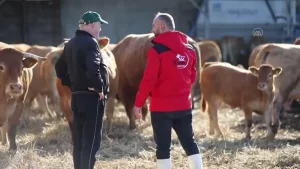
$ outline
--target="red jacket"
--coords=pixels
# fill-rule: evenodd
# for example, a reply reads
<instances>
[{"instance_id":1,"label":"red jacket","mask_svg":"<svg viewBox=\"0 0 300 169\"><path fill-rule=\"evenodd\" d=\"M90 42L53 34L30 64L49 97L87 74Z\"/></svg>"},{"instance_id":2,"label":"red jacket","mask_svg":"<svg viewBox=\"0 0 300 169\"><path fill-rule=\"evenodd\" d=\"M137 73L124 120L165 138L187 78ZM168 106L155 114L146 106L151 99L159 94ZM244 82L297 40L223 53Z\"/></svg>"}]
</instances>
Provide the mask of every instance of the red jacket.
<instances>
[{"instance_id":1,"label":"red jacket","mask_svg":"<svg viewBox=\"0 0 300 169\"><path fill-rule=\"evenodd\" d=\"M188 43L187 36L179 31L172 31L161 34L154 38L152 42L155 45L148 51L147 58L147 64L145 69L143 78L139 85L139 90L136 96L135 105L137 107L142 107L144 104L148 96L150 95L150 111L161 112L165 112L185 110L190 109L192 105L191 94L191 89L197 75L196 66L196 54L194 49ZM164 46L158 45L163 44Z\"/></svg>"}]
</instances>

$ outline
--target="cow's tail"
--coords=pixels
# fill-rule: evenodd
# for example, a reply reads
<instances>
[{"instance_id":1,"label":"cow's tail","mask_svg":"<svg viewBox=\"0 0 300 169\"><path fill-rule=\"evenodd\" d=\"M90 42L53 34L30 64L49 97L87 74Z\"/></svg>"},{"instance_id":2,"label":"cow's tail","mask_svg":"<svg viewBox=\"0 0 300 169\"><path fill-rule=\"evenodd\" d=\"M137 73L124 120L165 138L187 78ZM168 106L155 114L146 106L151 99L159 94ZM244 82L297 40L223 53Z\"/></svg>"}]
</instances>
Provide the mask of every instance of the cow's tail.
<instances>
[{"instance_id":1,"label":"cow's tail","mask_svg":"<svg viewBox=\"0 0 300 169\"><path fill-rule=\"evenodd\" d=\"M206 110L206 102L202 94L201 98L201 102L202 112L205 112Z\"/></svg>"}]
</instances>

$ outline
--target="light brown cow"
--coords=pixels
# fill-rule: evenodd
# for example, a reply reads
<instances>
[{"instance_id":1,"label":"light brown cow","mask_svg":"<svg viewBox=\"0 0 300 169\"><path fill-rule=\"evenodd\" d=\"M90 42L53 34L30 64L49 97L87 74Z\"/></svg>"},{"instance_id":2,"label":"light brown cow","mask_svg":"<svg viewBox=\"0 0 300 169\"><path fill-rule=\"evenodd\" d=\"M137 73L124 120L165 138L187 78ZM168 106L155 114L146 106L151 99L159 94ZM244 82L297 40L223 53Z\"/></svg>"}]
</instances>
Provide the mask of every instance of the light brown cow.
<instances>
[{"instance_id":1,"label":"light brown cow","mask_svg":"<svg viewBox=\"0 0 300 169\"><path fill-rule=\"evenodd\" d=\"M10 44L10 45L19 50L23 52L26 52L31 46L30 45L21 43L22 44Z\"/></svg>"},{"instance_id":2,"label":"light brown cow","mask_svg":"<svg viewBox=\"0 0 300 169\"><path fill-rule=\"evenodd\" d=\"M134 106L135 97L138 90L139 84L143 76L143 73L146 65L147 57L147 53L149 49L153 46L151 41L155 36L151 33L147 34L130 34L125 37L116 45L112 51L114 53L118 67L120 75L119 85L119 89L117 95L117 99L121 101L123 104L130 122L129 123L129 129L135 129L136 127L135 118L132 111ZM196 49L198 61L197 66L197 71L199 72L200 59L200 55L199 48L196 42L189 38L189 43ZM199 76L197 76L197 80L192 89L192 94L193 98L200 93ZM142 108L143 116L143 120L145 120L148 110L146 102Z\"/></svg>"},{"instance_id":3,"label":"light brown cow","mask_svg":"<svg viewBox=\"0 0 300 169\"><path fill-rule=\"evenodd\" d=\"M109 44L108 47L109 50L112 51L116 45L117 44Z\"/></svg>"},{"instance_id":4,"label":"light brown cow","mask_svg":"<svg viewBox=\"0 0 300 169\"><path fill-rule=\"evenodd\" d=\"M296 45L300 45L300 37L299 37L295 39L294 44Z\"/></svg>"},{"instance_id":5,"label":"light brown cow","mask_svg":"<svg viewBox=\"0 0 300 169\"><path fill-rule=\"evenodd\" d=\"M42 108L42 112L47 112L49 116L50 117L54 117L55 115L52 110L50 110L47 102L47 98L49 98L52 103L55 103L55 93L58 93L53 88L49 88L48 83L45 77L42 77L41 70L41 64L45 61L39 61L37 65L33 68L33 77L31 85L29 89L26 101L26 108L30 107L34 99L36 98L39 104L39 107ZM46 58L46 55L50 52L56 49L56 47L52 46L45 46L33 45L33 46L26 51L26 52L30 53ZM27 109L24 113L24 121L25 123L28 118L28 111ZM55 111L57 117L61 117L61 115L59 112Z\"/></svg>"},{"instance_id":6,"label":"light brown cow","mask_svg":"<svg viewBox=\"0 0 300 169\"><path fill-rule=\"evenodd\" d=\"M111 130L112 120L114 111L115 101L117 91L119 82L119 74L116 62L113 54L107 47L108 44L109 46L109 38L107 37L102 37L97 40L101 49L101 53L103 58L104 63L106 64L108 68L109 78L109 91L107 103L106 107L107 125L106 129L109 133ZM72 125L72 113L70 104L71 102L71 93L70 89L66 86L61 85L61 80L57 77L56 86L59 94L60 100L60 105L61 109L64 113L69 124L71 131ZM47 67L51 67L54 69L51 71L55 71L55 70L54 66L62 52L62 49L50 53L48 57L52 58L52 63L51 61L52 66L50 66L50 62Z\"/></svg>"},{"instance_id":7,"label":"light brown cow","mask_svg":"<svg viewBox=\"0 0 300 169\"><path fill-rule=\"evenodd\" d=\"M219 47L216 42L209 40L201 40L203 41L199 41L198 44L200 49L201 57L201 67L207 62L222 61L222 57L220 48Z\"/></svg>"},{"instance_id":8,"label":"light brown cow","mask_svg":"<svg viewBox=\"0 0 300 169\"><path fill-rule=\"evenodd\" d=\"M41 58L35 55L28 53L22 52L5 43L0 43L0 100L0 108L4 111L1 111L0 116L0 123L2 139L2 143L4 146L7 142L6 134L8 134L9 145L9 149L16 149L17 147L15 137L16 139L17 126L19 122L21 116L23 112L24 104L29 87L31 82L32 76L32 67L34 67Z\"/></svg>"},{"instance_id":9,"label":"light brown cow","mask_svg":"<svg viewBox=\"0 0 300 169\"><path fill-rule=\"evenodd\" d=\"M202 111L205 112L206 106L209 114L210 124L209 134L213 134L216 130L216 137L223 136L218 124L217 113L222 103L228 104L231 108L239 108L243 110L245 117L246 135L245 139L251 139L250 132L252 124L252 112L263 115L265 111L268 106L270 95L273 90L273 77L279 75L281 72L281 68L274 68L269 65L263 65L257 69L256 67L249 67L250 71L248 70L242 69L225 62L207 62L201 70L200 80L200 84L202 91ZM269 75L268 78L260 79L260 83L258 83L259 79L257 76L261 74L265 74ZM265 92L259 90L260 87L266 90Z\"/></svg>"},{"instance_id":10,"label":"light brown cow","mask_svg":"<svg viewBox=\"0 0 300 169\"><path fill-rule=\"evenodd\" d=\"M267 113L269 113L271 118L267 122L268 126L268 130L272 131L268 136L269 139L274 139L278 131L279 123L279 114L283 106L283 104L289 100L294 100L300 99L300 71L299 67L300 59L300 46L292 44L270 44L259 52L255 61L257 65L265 64L269 64L275 67L282 67L282 73L275 79L274 84L274 97L272 101L271 105Z\"/></svg>"},{"instance_id":11,"label":"light brown cow","mask_svg":"<svg viewBox=\"0 0 300 169\"><path fill-rule=\"evenodd\" d=\"M255 64L255 60L257 55L262 49L268 45L269 44L263 44L256 46L252 51L250 55L248 63L249 63L249 66L254 66Z\"/></svg>"}]
</instances>

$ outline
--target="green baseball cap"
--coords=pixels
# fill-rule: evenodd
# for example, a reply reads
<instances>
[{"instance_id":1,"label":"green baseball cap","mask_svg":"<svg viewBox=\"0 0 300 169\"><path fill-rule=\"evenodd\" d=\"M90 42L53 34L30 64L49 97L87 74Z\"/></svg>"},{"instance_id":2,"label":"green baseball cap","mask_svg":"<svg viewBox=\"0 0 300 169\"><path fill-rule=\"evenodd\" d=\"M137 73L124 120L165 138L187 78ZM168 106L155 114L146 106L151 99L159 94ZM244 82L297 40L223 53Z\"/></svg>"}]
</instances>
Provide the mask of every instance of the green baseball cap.
<instances>
[{"instance_id":1,"label":"green baseball cap","mask_svg":"<svg viewBox=\"0 0 300 169\"><path fill-rule=\"evenodd\" d=\"M99 22L103 24L108 24L108 22L102 19L100 15L96 12L90 11L88 11L84 13L79 21L79 24L90 24L95 22Z\"/></svg>"}]
</instances>

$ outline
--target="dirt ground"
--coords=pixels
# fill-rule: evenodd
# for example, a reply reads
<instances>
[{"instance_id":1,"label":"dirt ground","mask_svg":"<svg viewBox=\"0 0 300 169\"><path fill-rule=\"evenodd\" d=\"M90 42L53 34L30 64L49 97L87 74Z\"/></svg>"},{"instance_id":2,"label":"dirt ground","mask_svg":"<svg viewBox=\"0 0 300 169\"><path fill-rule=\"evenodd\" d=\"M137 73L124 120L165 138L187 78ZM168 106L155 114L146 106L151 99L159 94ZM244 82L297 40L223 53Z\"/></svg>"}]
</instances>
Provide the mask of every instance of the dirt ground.
<instances>
[{"instance_id":1,"label":"dirt ground","mask_svg":"<svg viewBox=\"0 0 300 169\"><path fill-rule=\"evenodd\" d=\"M252 128L252 139L249 143L244 141L244 114L239 110L232 110L225 107L219 111L219 124L225 139L216 139L208 135L208 126L209 128L208 114L202 112L198 109L193 111L194 115L193 121L195 136L199 145L203 158L204 168L213 169L294 169L300 169L300 133L292 127L286 127L280 129L275 141L271 142L264 140L266 133L266 128L262 121L262 117L254 115L254 125ZM8 145L4 146L0 145L0 169L69 169L73 168L72 157L72 149L70 133L67 123L63 120L55 120L44 117L32 117L29 126L18 132L17 137L17 143L19 147L17 152L11 152L7 151ZM149 115L144 123L143 121L138 122L138 129L135 131L129 131L128 120L124 111L123 106L118 106L114 117L112 133L104 134L100 150L97 157L96 168L107 169L152 169L156 168L155 151L155 144L152 135L152 130ZM173 169L187 169L188 167L186 156L177 138L175 132L172 133L172 149L171 153ZM299 120L298 124L294 126L299 126Z\"/></svg>"}]
</instances>

